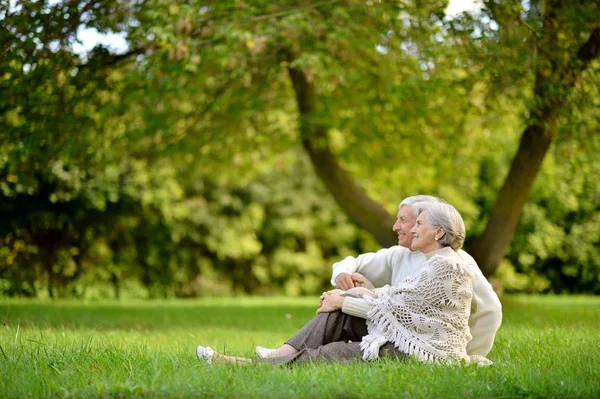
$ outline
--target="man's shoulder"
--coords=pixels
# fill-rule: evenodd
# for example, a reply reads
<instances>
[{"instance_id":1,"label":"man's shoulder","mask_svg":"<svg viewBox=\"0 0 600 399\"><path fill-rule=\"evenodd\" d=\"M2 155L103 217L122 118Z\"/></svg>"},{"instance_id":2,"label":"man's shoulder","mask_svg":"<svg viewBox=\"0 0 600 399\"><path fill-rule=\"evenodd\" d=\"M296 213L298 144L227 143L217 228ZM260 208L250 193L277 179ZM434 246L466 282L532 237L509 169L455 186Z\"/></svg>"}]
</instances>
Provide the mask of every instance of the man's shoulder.
<instances>
[{"instance_id":1,"label":"man's shoulder","mask_svg":"<svg viewBox=\"0 0 600 399\"><path fill-rule=\"evenodd\" d=\"M475 280L483 280L487 281L487 278L483 275L479 266L473 257L464 250L460 249L457 253L464 263L474 276Z\"/></svg>"},{"instance_id":2,"label":"man's shoulder","mask_svg":"<svg viewBox=\"0 0 600 399\"><path fill-rule=\"evenodd\" d=\"M385 249L381 250L386 252L388 255L393 257L396 261L405 258L409 259L415 257L421 256L421 253L417 251L413 251L403 246L396 245Z\"/></svg>"},{"instance_id":3,"label":"man's shoulder","mask_svg":"<svg viewBox=\"0 0 600 399\"><path fill-rule=\"evenodd\" d=\"M401 255L405 253L408 249L404 247L397 245L381 249L376 252L377 255L381 255L392 256Z\"/></svg>"},{"instance_id":4,"label":"man's shoulder","mask_svg":"<svg viewBox=\"0 0 600 399\"><path fill-rule=\"evenodd\" d=\"M406 249L408 248L399 245L395 245L385 249L385 250L393 252L403 253L410 250Z\"/></svg>"},{"instance_id":5,"label":"man's shoulder","mask_svg":"<svg viewBox=\"0 0 600 399\"><path fill-rule=\"evenodd\" d=\"M385 257L386 261L390 265L394 265L394 267L400 264L419 264L425 261L426 257L422 252L418 251L412 251L408 248L396 245L391 247L380 249L376 254L377 258Z\"/></svg>"},{"instance_id":6,"label":"man's shoulder","mask_svg":"<svg viewBox=\"0 0 600 399\"><path fill-rule=\"evenodd\" d=\"M474 265L478 267L477 263L473 257L465 251L463 249L459 249L457 252L458 256L466 263L472 265Z\"/></svg>"}]
</instances>

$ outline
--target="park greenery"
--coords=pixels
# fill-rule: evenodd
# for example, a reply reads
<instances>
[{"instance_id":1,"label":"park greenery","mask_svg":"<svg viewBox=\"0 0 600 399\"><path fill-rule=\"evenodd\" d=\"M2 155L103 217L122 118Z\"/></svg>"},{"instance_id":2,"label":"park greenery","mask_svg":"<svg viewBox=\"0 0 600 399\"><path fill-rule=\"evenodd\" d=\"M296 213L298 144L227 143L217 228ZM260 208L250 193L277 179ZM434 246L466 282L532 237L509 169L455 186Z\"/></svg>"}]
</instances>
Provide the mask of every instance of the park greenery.
<instances>
[{"instance_id":1,"label":"park greenery","mask_svg":"<svg viewBox=\"0 0 600 399\"><path fill-rule=\"evenodd\" d=\"M277 346L299 329L315 313L315 299L282 297L256 298L207 298L202 300L102 301L87 303L80 301L48 301L13 299L0 301L0 397L5 398L85 398L89 397L110 398L192 397L205 398L389 398L394 397L435 398L594 398L600 396L600 347L596 344L600 338L600 299L596 297L527 295L504 297L504 321L489 357L495 363L490 367L452 366L383 360L345 364L309 364L291 367L207 365L196 360L195 349L197 344L209 345L221 352L254 357L254 345Z\"/></svg>"},{"instance_id":2,"label":"park greenery","mask_svg":"<svg viewBox=\"0 0 600 399\"><path fill-rule=\"evenodd\" d=\"M467 224L467 250L475 256L485 274L500 281L506 291L600 294L600 137L598 133L600 117L600 5L593 1L541 0L484 1L480 10L451 17L444 14L447 0L403 1L227 1L19 0L0 4L0 246L0 295L35 297L190 297L236 293L304 295L317 293L329 286L330 264L344 257L394 244L391 228L399 201L406 196L426 193L440 196L457 207ZM126 35L128 50L119 53L100 45L82 55L72 49L81 27Z\"/></svg>"}]
</instances>

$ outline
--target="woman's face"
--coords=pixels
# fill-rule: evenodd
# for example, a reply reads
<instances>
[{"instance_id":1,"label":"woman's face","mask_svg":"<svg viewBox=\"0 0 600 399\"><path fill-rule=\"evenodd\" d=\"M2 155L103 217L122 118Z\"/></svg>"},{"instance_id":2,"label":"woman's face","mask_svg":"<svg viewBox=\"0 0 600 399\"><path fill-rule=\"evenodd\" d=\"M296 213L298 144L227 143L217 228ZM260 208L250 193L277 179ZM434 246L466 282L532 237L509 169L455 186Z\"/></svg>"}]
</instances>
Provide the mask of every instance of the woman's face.
<instances>
[{"instance_id":1,"label":"woman's face","mask_svg":"<svg viewBox=\"0 0 600 399\"><path fill-rule=\"evenodd\" d=\"M443 230L440 226L435 227L430 224L429 219L429 211L423 211L418 217L414 226L411 231L413 236L411 248L414 251L428 252L439 249L443 246L434 238L443 236Z\"/></svg>"}]
</instances>

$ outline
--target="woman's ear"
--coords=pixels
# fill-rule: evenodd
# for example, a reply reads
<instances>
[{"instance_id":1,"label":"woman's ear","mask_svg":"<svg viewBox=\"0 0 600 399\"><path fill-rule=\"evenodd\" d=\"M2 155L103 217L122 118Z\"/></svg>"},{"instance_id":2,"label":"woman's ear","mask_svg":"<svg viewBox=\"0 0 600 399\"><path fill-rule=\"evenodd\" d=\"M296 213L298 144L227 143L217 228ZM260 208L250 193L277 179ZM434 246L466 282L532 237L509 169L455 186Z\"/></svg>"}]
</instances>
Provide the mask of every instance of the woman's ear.
<instances>
[{"instance_id":1,"label":"woman's ear","mask_svg":"<svg viewBox=\"0 0 600 399\"><path fill-rule=\"evenodd\" d=\"M437 230L436 231L435 236L434 236L436 241L438 241L443 238L446 233L443 227L439 226Z\"/></svg>"}]
</instances>

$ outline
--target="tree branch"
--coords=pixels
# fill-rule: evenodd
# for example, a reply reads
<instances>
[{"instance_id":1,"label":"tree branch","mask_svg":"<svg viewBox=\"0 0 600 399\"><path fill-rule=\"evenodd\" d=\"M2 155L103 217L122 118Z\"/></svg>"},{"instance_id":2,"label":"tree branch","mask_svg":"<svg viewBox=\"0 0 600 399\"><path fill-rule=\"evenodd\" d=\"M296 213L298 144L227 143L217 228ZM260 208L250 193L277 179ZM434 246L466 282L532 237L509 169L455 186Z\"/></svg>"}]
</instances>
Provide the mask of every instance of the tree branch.
<instances>
[{"instance_id":1,"label":"tree branch","mask_svg":"<svg viewBox=\"0 0 600 399\"><path fill-rule=\"evenodd\" d=\"M373 235L382 246L388 247L397 244L397 238L391 229L395 218L378 203L372 200L352 178L348 172L341 166L329 147L327 132L327 127L313 119L316 109L316 98L313 87L302 70L294 67L288 67L288 72L295 92L299 116L300 134L302 143L309 156L317 175L332 195L339 206L353 222Z\"/></svg>"},{"instance_id":2,"label":"tree branch","mask_svg":"<svg viewBox=\"0 0 600 399\"><path fill-rule=\"evenodd\" d=\"M79 66L80 70L90 69L97 66L106 67L113 67L124 61L128 60L130 57L139 55L144 53L148 50L145 48L135 48L137 49L132 49L125 53L121 54L111 54L106 52L96 57L93 57L84 64Z\"/></svg>"},{"instance_id":3,"label":"tree branch","mask_svg":"<svg viewBox=\"0 0 600 399\"><path fill-rule=\"evenodd\" d=\"M583 70L587 65L587 64L599 55L600 51L600 25L594 29L587 42L581 47L577 53L577 58L584 63Z\"/></svg>"}]
</instances>

